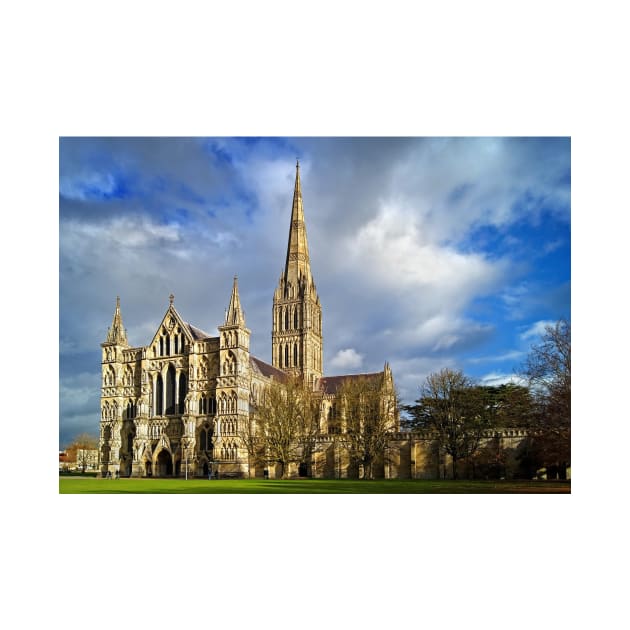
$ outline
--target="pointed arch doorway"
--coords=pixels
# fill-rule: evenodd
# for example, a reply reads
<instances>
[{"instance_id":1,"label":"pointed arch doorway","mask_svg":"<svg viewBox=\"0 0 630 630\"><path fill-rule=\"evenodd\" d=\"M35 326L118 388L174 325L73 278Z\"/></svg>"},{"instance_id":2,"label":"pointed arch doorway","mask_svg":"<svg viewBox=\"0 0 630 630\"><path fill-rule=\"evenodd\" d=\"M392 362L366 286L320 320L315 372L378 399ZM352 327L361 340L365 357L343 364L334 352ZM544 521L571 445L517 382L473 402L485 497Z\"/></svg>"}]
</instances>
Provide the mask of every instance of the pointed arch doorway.
<instances>
[{"instance_id":1,"label":"pointed arch doorway","mask_svg":"<svg viewBox=\"0 0 630 630\"><path fill-rule=\"evenodd\" d=\"M160 477L173 476L173 461L170 453L166 449L162 449L158 455L156 461L156 476Z\"/></svg>"}]
</instances>

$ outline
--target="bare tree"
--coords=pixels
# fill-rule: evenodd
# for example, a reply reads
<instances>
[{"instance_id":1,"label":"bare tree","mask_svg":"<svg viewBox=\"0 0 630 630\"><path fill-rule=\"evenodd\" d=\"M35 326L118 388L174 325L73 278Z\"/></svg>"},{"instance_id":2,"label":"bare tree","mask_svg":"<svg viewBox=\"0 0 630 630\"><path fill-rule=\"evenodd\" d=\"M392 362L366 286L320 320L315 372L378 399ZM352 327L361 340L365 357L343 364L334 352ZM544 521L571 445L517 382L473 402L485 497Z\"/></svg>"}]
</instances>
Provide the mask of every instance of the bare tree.
<instances>
[{"instance_id":1,"label":"bare tree","mask_svg":"<svg viewBox=\"0 0 630 630\"><path fill-rule=\"evenodd\" d=\"M316 439L319 431L319 409L320 401L301 379L290 378L284 383L274 381L263 390L260 401L254 409L253 418L255 424L254 433L261 450L264 454L264 460L269 464L280 464L282 479L287 477L290 464L309 461L316 443Z\"/></svg>"},{"instance_id":2,"label":"bare tree","mask_svg":"<svg viewBox=\"0 0 630 630\"><path fill-rule=\"evenodd\" d=\"M68 461L75 461L84 473L91 462L92 464L93 456L91 451L98 449L98 438L88 433L82 433L75 437L71 444L65 449L68 454Z\"/></svg>"},{"instance_id":3,"label":"bare tree","mask_svg":"<svg viewBox=\"0 0 630 630\"><path fill-rule=\"evenodd\" d=\"M264 462L264 443L258 433L256 421L257 413L257 403L253 401L250 405L251 412L243 420L239 420L238 435L238 440L247 453L248 459L248 477L251 477L252 467Z\"/></svg>"},{"instance_id":4,"label":"bare tree","mask_svg":"<svg viewBox=\"0 0 630 630\"><path fill-rule=\"evenodd\" d=\"M362 466L364 479L372 479L374 475L374 463L379 458L385 458L385 451L389 437L398 427L398 400L397 395L390 382L385 380L381 374L367 377L349 378L344 381L337 392L337 404L340 408L342 419L342 426L338 438L340 444L348 453L351 463Z\"/></svg>"},{"instance_id":5,"label":"bare tree","mask_svg":"<svg viewBox=\"0 0 630 630\"><path fill-rule=\"evenodd\" d=\"M532 423L532 451L539 464L558 468L562 477L570 461L571 423L571 326L567 320L560 320L554 324L546 327L540 343L533 346L522 369L522 374L529 382L532 394L537 404Z\"/></svg>"}]
</instances>

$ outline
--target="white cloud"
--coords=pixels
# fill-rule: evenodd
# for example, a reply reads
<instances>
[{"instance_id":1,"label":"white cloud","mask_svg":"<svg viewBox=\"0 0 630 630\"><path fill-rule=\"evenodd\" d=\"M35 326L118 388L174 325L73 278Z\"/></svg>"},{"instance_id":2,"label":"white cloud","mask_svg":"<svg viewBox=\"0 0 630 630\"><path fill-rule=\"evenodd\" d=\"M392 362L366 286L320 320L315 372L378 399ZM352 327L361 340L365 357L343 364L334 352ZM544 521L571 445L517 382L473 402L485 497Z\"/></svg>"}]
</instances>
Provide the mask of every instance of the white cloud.
<instances>
[{"instance_id":1,"label":"white cloud","mask_svg":"<svg viewBox=\"0 0 630 630\"><path fill-rule=\"evenodd\" d=\"M355 369L361 366L363 361L363 355L359 354L353 348L349 348L338 351L337 353L330 362L330 367L341 369Z\"/></svg>"},{"instance_id":2,"label":"white cloud","mask_svg":"<svg viewBox=\"0 0 630 630\"><path fill-rule=\"evenodd\" d=\"M479 378L480 384L487 386L497 386L510 383L521 385L525 385L525 381L516 375L496 372L491 372Z\"/></svg>"},{"instance_id":3,"label":"white cloud","mask_svg":"<svg viewBox=\"0 0 630 630\"><path fill-rule=\"evenodd\" d=\"M95 172L90 172L77 175L65 176L60 176L59 185L60 194L69 199L84 201L94 198L94 196L107 196L112 194L116 189L117 183L115 177L109 173Z\"/></svg>"},{"instance_id":4,"label":"white cloud","mask_svg":"<svg viewBox=\"0 0 630 630\"><path fill-rule=\"evenodd\" d=\"M520 334L520 338L525 341L530 339L539 337L545 334L547 326L553 326L555 322L548 320L540 320L531 325L527 330Z\"/></svg>"},{"instance_id":5,"label":"white cloud","mask_svg":"<svg viewBox=\"0 0 630 630\"><path fill-rule=\"evenodd\" d=\"M378 215L363 226L349 244L349 250L356 262L376 280L385 285L407 288L438 287L447 292L456 293L468 286L467 294L490 286L500 275L499 265L490 263L480 254L462 254L449 247L442 247L427 241L418 214L412 210L389 204L382 206Z\"/></svg>"},{"instance_id":6,"label":"white cloud","mask_svg":"<svg viewBox=\"0 0 630 630\"><path fill-rule=\"evenodd\" d=\"M66 254L76 248L91 247L99 244L104 247L121 246L130 249L154 246L162 242L177 242L181 240L180 229L176 223L160 224L153 221L149 217L124 216L113 218L109 221L94 223L72 220L65 221L61 224L60 235L62 248Z\"/></svg>"},{"instance_id":7,"label":"white cloud","mask_svg":"<svg viewBox=\"0 0 630 630\"><path fill-rule=\"evenodd\" d=\"M525 352L517 350L513 350L499 355L488 356L472 358L468 359L468 362L474 364L490 362L499 362L512 360L516 360L522 358L525 354Z\"/></svg>"}]
</instances>

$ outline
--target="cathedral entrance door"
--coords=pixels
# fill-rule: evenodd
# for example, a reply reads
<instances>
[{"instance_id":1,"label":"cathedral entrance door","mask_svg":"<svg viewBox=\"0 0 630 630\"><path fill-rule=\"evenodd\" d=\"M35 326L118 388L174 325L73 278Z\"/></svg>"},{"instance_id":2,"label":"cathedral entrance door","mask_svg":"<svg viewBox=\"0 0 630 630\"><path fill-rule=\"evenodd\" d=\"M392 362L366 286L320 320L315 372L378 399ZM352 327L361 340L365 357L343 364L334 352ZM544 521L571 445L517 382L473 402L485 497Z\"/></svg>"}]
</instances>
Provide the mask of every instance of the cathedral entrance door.
<instances>
[{"instance_id":1,"label":"cathedral entrance door","mask_svg":"<svg viewBox=\"0 0 630 630\"><path fill-rule=\"evenodd\" d=\"M157 458L157 476L162 477L169 476L173 476L173 464L171 456L164 448L159 454Z\"/></svg>"}]
</instances>

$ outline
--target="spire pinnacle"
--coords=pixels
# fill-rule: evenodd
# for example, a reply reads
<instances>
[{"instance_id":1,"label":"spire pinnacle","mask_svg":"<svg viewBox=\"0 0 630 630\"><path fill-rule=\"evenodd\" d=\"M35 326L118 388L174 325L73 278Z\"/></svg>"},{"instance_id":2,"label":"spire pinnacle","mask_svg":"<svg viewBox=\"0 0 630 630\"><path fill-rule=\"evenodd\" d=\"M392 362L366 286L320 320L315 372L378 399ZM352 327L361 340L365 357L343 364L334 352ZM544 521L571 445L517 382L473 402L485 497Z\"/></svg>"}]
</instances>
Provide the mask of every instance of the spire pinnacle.
<instances>
[{"instance_id":1,"label":"spire pinnacle","mask_svg":"<svg viewBox=\"0 0 630 630\"><path fill-rule=\"evenodd\" d=\"M233 325L237 324L244 327L245 325L245 318L241 307L238 286L238 280L237 276L234 276L233 288L228 309L226 313L225 325Z\"/></svg>"},{"instance_id":2,"label":"spire pinnacle","mask_svg":"<svg viewBox=\"0 0 630 630\"><path fill-rule=\"evenodd\" d=\"M302 197L299 164L299 160L296 160L296 171L290 228L284 277L286 281L290 279L296 282L302 276L310 279L310 266Z\"/></svg>"},{"instance_id":3,"label":"spire pinnacle","mask_svg":"<svg viewBox=\"0 0 630 630\"><path fill-rule=\"evenodd\" d=\"M106 342L109 343L113 343L127 346L128 344L126 333L123 325L120 307L120 297L117 295L116 302L116 306L112 324L108 331Z\"/></svg>"}]
</instances>

